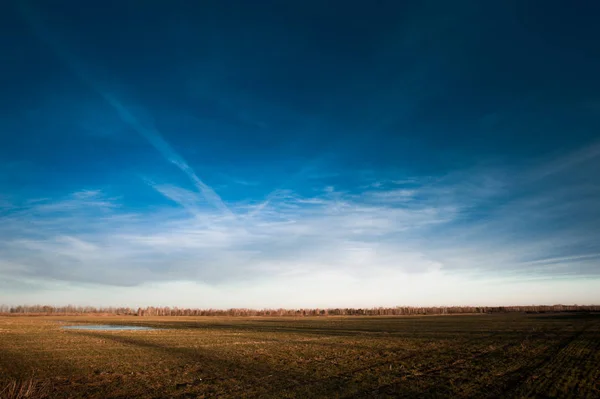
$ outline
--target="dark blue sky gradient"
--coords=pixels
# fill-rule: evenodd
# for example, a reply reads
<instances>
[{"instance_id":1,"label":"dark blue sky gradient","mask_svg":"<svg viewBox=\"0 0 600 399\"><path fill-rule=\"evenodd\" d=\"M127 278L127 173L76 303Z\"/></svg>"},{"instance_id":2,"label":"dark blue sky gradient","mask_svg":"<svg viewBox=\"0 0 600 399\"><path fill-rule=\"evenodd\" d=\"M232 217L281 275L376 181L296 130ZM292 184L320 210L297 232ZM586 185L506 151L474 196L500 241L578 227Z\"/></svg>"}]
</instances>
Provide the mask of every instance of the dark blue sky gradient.
<instances>
[{"instance_id":1,"label":"dark blue sky gradient","mask_svg":"<svg viewBox=\"0 0 600 399\"><path fill-rule=\"evenodd\" d=\"M593 256L599 249L591 239L598 236L598 183L597 172L600 123L600 23L599 1L199 1L3 1L0 12L0 191L7 204L6 216L31 199L61 199L82 190L94 190L119 203L117 214L138 213L151 219L159 213L197 207L165 195L157 186L166 185L196 192L198 204L230 207L237 216L242 206L271 205L282 198L307 198L357 204L370 202L368 189L412 200L394 208L415 211L426 203L430 212L461 209L443 229L482 251L486 244L469 241L469 234L502 219L505 236L489 238L497 244L543 242L548 233L582 237L546 257ZM505 208L517 215L531 207L549 212L511 226ZM429 256L451 271L455 256L446 252ZM401 242L423 242L433 237L420 231ZM519 261L540 259L543 255L522 250ZM395 243L396 232L388 230L377 242ZM158 132L164 141L154 142L138 130ZM210 190L202 191L186 170L187 166ZM600 268L587 264L584 272L597 275ZM443 241L444 248L464 245ZM304 210L310 200L293 206ZM406 192L389 194L400 185ZM213 189L219 200L209 199ZM123 111L136 120L128 122ZM181 276L198 279L182 271Z\"/></svg>"}]
</instances>

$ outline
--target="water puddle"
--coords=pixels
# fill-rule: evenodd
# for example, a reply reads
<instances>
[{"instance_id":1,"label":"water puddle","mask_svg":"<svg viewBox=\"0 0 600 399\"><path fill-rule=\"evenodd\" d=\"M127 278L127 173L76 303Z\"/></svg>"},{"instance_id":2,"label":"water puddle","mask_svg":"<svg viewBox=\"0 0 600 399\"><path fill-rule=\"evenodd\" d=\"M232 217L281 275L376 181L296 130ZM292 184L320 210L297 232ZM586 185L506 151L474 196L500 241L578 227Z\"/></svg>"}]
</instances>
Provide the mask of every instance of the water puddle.
<instances>
[{"instance_id":1,"label":"water puddle","mask_svg":"<svg viewBox=\"0 0 600 399\"><path fill-rule=\"evenodd\" d=\"M106 331L126 331L133 330L137 331L142 330L146 331L151 330L157 330L156 328L143 326L114 325L72 325L70 326L65 326L61 327L62 329L75 330L83 330Z\"/></svg>"}]
</instances>

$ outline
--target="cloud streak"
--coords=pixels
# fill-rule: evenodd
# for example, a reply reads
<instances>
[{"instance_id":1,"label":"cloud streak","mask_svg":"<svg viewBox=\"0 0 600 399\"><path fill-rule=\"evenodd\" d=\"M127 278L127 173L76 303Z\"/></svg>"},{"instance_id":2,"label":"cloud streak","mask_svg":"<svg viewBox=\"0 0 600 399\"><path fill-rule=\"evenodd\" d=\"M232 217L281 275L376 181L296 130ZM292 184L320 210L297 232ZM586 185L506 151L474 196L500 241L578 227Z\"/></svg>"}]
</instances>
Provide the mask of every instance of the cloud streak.
<instances>
[{"instance_id":1,"label":"cloud streak","mask_svg":"<svg viewBox=\"0 0 600 399\"><path fill-rule=\"evenodd\" d=\"M35 276L58 280L133 286L150 282L190 280L218 286L289 276L304 276L322 272L335 273L352 278L365 278L372 273L402 273L406 275L440 273L457 276L535 276L545 278L553 276L600 277L598 224L600 215L594 202L585 202L585 197L598 198L600 189L586 164L573 164L573 173L590 176L585 180L554 182L532 192L517 183L522 180L515 174L508 183L496 169L462 172L411 183L411 190L372 185L359 192L320 190L313 196L302 196L289 190L271 198L269 207L240 200L231 204L238 214L255 214L253 218L232 219L218 210L197 206L202 201L199 194L171 185L154 185L155 189L183 206L141 213L127 211L118 198L108 196L99 190L76 192L61 200L22 201L3 217L0 232L3 264L0 274L12 278Z\"/></svg>"},{"instance_id":2,"label":"cloud streak","mask_svg":"<svg viewBox=\"0 0 600 399\"><path fill-rule=\"evenodd\" d=\"M98 91L117 112L123 121L129 125L150 143L153 147L159 151L164 158L179 168L191 180L194 185L202 194L206 200L228 215L233 216L230 210L218 194L198 177L194 171L188 164L164 139L159 131L150 123L143 124L132 112L130 108L125 107L121 101L111 94L98 89Z\"/></svg>"},{"instance_id":3,"label":"cloud streak","mask_svg":"<svg viewBox=\"0 0 600 399\"><path fill-rule=\"evenodd\" d=\"M208 202L216 207L229 216L234 216L221 198L211 187L201 180L189 165L172 147L163 137L160 132L148 118L144 120L135 114L132 107L128 106L114 94L105 89L87 66L70 51L61 41L58 35L50 29L33 7L26 1L21 1L20 5L22 14L32 30L40 40L53 50L56 56L87 85L101 96L116 112L124 123L128 125L141 136L147 140L164 158L182 171L191 181Z\"/></svg>"}]
</instances>

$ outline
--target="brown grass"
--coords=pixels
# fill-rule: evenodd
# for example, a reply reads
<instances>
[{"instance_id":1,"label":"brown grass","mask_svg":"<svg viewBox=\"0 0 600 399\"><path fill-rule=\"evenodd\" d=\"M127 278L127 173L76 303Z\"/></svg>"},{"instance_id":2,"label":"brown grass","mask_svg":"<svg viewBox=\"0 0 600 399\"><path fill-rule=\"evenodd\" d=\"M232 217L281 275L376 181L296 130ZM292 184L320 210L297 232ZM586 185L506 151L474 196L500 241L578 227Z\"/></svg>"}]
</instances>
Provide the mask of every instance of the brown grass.
<instances>
[{"instance_id":1,"label":"brown grass","mask_svg":"<svg viewBox=\"0 0 600 399\"><path fill-rule=\"evenodd\" d=\"M545 397L588 398L598 397L600 353L600 315L546 315L501 314L494 315L439 317L304 317L300 318L222 317L44 317L0 318L0 380L1 398L30 397L117 398L240 398L249 397L282 398L460 397L495 398ZM155 331L78 331L61 329L63 325L80 323L107 324L133 324L158 327Z\"/></svg>"},{"instance_id":2,"label":"brown grass","mask_svg":"<svg viewBox=\"0 0 600 399\"><path fill-rule=\"evenodd\" d=\"M27 398L38 399L49 398L51 391L51 384L47 381L37 381L32 378L24 380L13 380L7 383L5 387L0 390L0 399L20 399Z\"/></svg>"}]
</instances>

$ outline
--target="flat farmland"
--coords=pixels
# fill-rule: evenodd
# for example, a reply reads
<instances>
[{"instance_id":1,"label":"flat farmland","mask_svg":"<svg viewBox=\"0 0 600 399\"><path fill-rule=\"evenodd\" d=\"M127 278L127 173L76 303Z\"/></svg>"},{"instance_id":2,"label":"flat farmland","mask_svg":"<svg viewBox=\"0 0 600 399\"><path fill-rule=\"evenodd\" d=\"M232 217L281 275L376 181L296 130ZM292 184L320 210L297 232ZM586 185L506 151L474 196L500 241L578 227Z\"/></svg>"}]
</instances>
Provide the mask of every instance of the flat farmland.
<instances>
[{"instance_id":1,"label":"flat farmland","mask_svg":"<svg viewBox=\"0 0 600 399\"><path fill-rule=\"evenodd\" d=\"M254 317L154 317L80 316L0 317L0 397L31 397L69 398L74 397L109 398L236 398L253 397L276 398L463 397L488 398L557 397L572 398L600 398L600 314L509 314L407 317ZM78 324L134 325L158 328L150 331L102 331L68 330L61 327Z\"/></svg>"}]
</instances>

